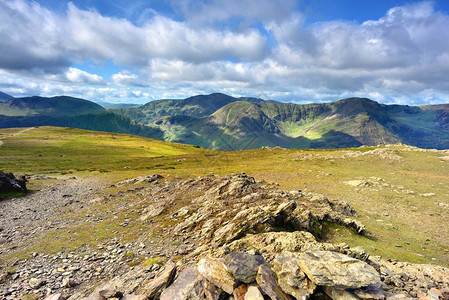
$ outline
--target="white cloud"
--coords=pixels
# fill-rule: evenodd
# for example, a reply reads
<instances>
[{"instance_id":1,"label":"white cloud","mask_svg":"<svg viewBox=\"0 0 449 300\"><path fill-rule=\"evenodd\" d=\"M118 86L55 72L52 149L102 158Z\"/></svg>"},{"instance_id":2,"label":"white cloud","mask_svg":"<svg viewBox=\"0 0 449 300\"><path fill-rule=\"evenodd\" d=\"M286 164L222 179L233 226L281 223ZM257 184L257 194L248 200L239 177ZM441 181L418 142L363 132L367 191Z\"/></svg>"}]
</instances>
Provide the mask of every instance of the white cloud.
<instances>
[{"instance_id":1,"label":"white cloud","mask_svg":"<svg viewBox=\"0 0 449 300\"><path fill-rule=\"evenodd\" d=\"M111 78L112 82L118 85L123 86L139 86L143 87L148 86L148 83L147 83L141 79L138 75L130 72L126 70L123 70L118 73L112 75Z\"/></svg>"},{"instance_id":2,"label":"white cloud","mask_svg":"<svg viewBox=\"0 0 449 300\"><path fill-rule=\"evenodd\" d=\"M73 68L71 66L65 74L65 78L66 76L67 80L73 83L77 83L95 85L102 85L106 84L106 83L102 77L98 75L89 73L76 68Z\"/></svg>"},{"instance_id":3,"label":"white cloud","mask_svg":"<svg viewBox=\"0 0 449 300\"><path fill-rule=\"evenodd\" d=\"M361 23L336 21L305 25L305 16L294 11L295 1L213 0L205 2L179 1L172 2L185 17L185 21L174 20L153 12L135 24L126 19L106 17L94 10L82 10L69 3L66 14L61 15L44 8L36 3L23 0L0 1L0 91L54 95L59 92L88 98L97 97L111 101L127 97L142 101L152 98L172 97L219 91L240 95L256 96L264 93L273 98L284 100L332 100L347 96L369 96L385 102L406 99L426 103L447 101L449 89L449 15L435 10L432 2L422 2L390 9L382 18ZM74 67L74 63L81 66L86 60L94 64L111 61L122 70L107 79ZM266 32L252 25L264 23Z\"/></svg>"}]
</instances>

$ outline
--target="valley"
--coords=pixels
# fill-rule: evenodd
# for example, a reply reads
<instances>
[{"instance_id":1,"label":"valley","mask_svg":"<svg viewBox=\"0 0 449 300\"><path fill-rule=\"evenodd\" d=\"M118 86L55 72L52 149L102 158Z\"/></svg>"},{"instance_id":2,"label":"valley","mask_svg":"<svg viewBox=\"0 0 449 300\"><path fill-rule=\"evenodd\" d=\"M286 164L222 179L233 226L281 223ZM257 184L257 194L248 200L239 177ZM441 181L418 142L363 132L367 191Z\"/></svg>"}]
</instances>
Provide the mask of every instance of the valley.
<instances>
[{"instance_id":1,"label":"valley","mask_svg":"<svg viewBox=\"0 0 449 300\"><path fill-rule=\"evenodd\" d=\"M14 98L0 102L0 128L39 126L59 126L118 133L126 133L168 141L195 145L210 149L228 151L280 146L288 149L307 148L319 148L324 149L384 145L400 143L423 148L440 149L449 149L449 104L423 106L385 105L366 98L349 98L327 103L305 104L284 103L247 97L236 98L223 94L215 93L207 95L198 95L182 99L166 99L151 101L146 104L119 108L111 106L107 109L87 100L64 96L47 98L39 97Z\"/></svg>"}]
</instances>

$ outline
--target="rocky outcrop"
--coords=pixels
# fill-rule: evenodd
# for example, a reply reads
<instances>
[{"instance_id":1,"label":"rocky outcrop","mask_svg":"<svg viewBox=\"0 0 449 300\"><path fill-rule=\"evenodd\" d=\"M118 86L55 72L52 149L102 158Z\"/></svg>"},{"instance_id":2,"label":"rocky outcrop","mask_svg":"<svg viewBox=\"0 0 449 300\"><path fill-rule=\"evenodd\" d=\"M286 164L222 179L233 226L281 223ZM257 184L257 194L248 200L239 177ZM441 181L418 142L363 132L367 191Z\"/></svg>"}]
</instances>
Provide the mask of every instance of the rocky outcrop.
<instances>
[{"instance_id":1,"label":"rocky outcrop","mask_svg":"<svg viewBox=\"0 0 449 300\"><path fill-rule=\"evenodd\" d=\"M12 173L5 173L2 171L0 171L0 192L26 192L27 190L26 185L27 179L23 176L20 178L16 178L14 174Z\"/></svg>"},{"instance_id":2,"label":"rocky outcrop","mask_svg":"<svg viewBox=\"0 0 449 300\"><path fill-rule=\"evenodd\" d=\"M117 192L117 196L124 197L128 194L149 199L127 209L134 210L139 225L140 240L124 245L117 243L101 243L94 251L86 248L83 256L77 253L50 255L33 254L29 261L16 262L17 268L26 268L14 274L6 274L8 280L15 283L4 289L0 285L0 298L15 299L23 290L34 292L43 297L48 291L50 299L139 299L163 300L206 299L210 300L315 299L389 299L429 298L437 300L448 298L449 270L438 266L409 264L370 256L360 247L352 248L343 243L335 244L325 242L324 227L329 223L336 223L353 229L355 233L366 234L363 225L354 219L355 211L346 203L330 199L320 195L297 190L288 192L279 189L276 184L257 181L245 173L223 177L209 176L186 180L163 180L159 177L147 176L119 184L123 190L129 185L129 190ZM136 265L130 258L134 255L143 258ZM125 218L120 226L126 226L130 221ZM148 265L139 263L155 260ZM108 201L107 196L98 201Z\"/></svg>"}]
</instances>

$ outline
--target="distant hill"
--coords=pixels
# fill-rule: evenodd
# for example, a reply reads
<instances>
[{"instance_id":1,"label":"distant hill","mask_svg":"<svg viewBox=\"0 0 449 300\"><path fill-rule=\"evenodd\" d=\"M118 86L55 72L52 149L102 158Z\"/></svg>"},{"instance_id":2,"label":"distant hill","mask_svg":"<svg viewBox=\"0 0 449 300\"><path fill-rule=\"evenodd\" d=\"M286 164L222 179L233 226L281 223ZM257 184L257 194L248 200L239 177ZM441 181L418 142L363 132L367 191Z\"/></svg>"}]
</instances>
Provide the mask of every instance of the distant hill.
<instances>
[{"instance_id":1,"label":"distant hill","mask_svg":"<svg viewBox=\"0 0 449 300\"><path fill-rule=\"evenodd\" d=\"M0 104L0 128L15 127L42 126L46 125L72 127L75 128L133 134L162 139L163 135L162 131L155 126L144 126L137 123L124 116L109 112L104 108L97 104L87 100L65 96L47 98L34 96L35 97L15 98Z\"/></svg>"},{"instance_id":2,"label":"distant hill","mask_svg":"<svg viewBox=\"0 0 449 300\"><path fill-rule=\"evenodd\" d=\"M0 103L3 102L5 102L14 98L14 97L5 93L1 92L0 93Z\"/></svg>"},{"instance_id":3,"label":"distant hill","mask_svg":"<svg viewBox=\"0 0 449 300\"><path fill-rule=\"evenodd\" d=\"M169 99L152 101L144 105L117 109L106 109L90 101L65 96L49 98L41 97L16 98L0 103L0 127L8 127L52 125L113 132L128 133L170 141L196 145L208 148L222 150L235 150L278 146L288 148L337 148L400 143L426 148L449 149L449 104L425 106L387 105L381 104L366 98L349 98L329 103L309 104L304 105L278 102L246 97L238 98L218 93L194 96L184 99Z\"/></svg>"},{"instance_id":4,"label":"distant hill","mask_svg":"<svg viewBox=\"0 0 449 300\"><path fill-rule=\"evenodd\" d=\"M45 97L33 96L34 97L15 98L0 104L0 114L7 116L27 116L46 115L55 117L56 116L71 116L84 114L105 112L105 109L99 105L87 100L65 96L52 97L50 98Z\"/></svg>"},{"instance_id":5,"label":"distant hill","mask_svg":"<svg viewBox=\"0 0 449 300\"><path fill-rule=\"evenodd\" d=\"M113 103L98 101L94 102L96 103L103 107L107 109L114 109L127 108L136 106L140 106L142 104L124 103Z\"/></svg>"},{"instance_id":6,"label":"distant hill","mask_svg":"<svg viewBox=\"0 0 449 300\"><path fill-rule=\"evenodd\" d=\"M403 143L424 148L432 148L445 149L449 148L449 105L424 106L416 107L400 105L383 105L366 98L350 98L328 103L303 105L262 100L255 98L236 98L222 94L212 94L191 97L181 100L163 100L153 101L139 107L127 108L114 111L130 118L143 125L157 126L163 131L165 140L199 145L208 148L223 150L245 149L266 146L279 146L289 148L335 148L397 143Z\"/></svg>"},{"instance_id":7,"label":"distant hill","mask_svg":"<svg viewBox=\"0 0 449 300\"><path fill-rule=\"evenodd\" d=\"M167 99L151 101L144 105L137 107L125 108L114 111L120 114L127 116L136 121L142 124L148 124L153 122L162 117L182 115L182 116L201 117L210 115L225 105L244 99L246 101L254 103L260 103L265 101L257 98L236 98L220 93L214 93L209 95L200 95L189 97L185 99Z\"/></svg>"}]
</instances>

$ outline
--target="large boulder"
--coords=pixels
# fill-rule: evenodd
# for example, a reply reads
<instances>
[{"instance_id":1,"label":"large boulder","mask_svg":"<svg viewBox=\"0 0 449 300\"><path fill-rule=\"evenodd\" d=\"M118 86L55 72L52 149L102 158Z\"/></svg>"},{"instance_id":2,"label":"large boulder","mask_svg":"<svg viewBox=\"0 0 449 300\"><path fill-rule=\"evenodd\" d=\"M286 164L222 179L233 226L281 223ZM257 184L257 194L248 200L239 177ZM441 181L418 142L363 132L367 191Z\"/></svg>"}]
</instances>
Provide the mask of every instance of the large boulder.
<instances>
[{"instance_id":1,"label":"large boulder","mask_svg":"<svg viewBox=\"0 0 449 300\"><path fill-rule=\"evenodd\" d=\"M299 300L304 300L308 299L310 295L312 295L315 290L316 286L312 281L307 278L304 272L300 269L298 255L294 253L288 251L284 251L277 255L273 261L273 269L277 274L279 286L287 293L292 296Z\"/></svg>"},{"instance_id":2,"label":"large boulder","mask_svg":"<svg viewBox=\"0 0 449 300\"><path fill-rule=\"evenodd\" d=\"M258 270L260 266L266 263L263 257L259 255L252 255L247 253L241 252L233 252L225 256L225 263L227 268L236 280L246 283L250 283L255 281Z\"/></svg>"},{"instance_id":3,"label":"large boulder","mask_svg":"<svg viewBox=\"0 0 449 300\"><path fill-rule=\"evenodd\" d=\"M198 264L198 270L199 274L203 276L206 280L218 287L227 293L232 294L234 290L234 286L236 283L232 276L227 270L225 266L221 260L217 259L207 258L203 258Z\"/></svg>"},{"instance_id":4,"label":"large boulder","mask_svg":"<svg viewBox=\"0 0 449 300\"><path fill-rule=\"evenodd\" d=\"M316 284L322 286L331 286L339 289L354 288L355 289L372 285L376 285L380 284L380 276L374 268L366 263L343 254L329 251L309 251L299 255L299 264L302 270L307 276L311 280Z\"/></svg>"},{"instance_id":5,"label":"large boulder","mask_svg":"<svg viewBox=\"0 0 449 300\"><path fill-rule=\"evenodd\" d=\"M27 190L26 185L27 179L23 176L20 178L16 178L14 174L12 173L5 173L2 171L0 171L0 192L26 192Z\"/></svg>"}]
</instances>

